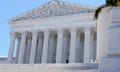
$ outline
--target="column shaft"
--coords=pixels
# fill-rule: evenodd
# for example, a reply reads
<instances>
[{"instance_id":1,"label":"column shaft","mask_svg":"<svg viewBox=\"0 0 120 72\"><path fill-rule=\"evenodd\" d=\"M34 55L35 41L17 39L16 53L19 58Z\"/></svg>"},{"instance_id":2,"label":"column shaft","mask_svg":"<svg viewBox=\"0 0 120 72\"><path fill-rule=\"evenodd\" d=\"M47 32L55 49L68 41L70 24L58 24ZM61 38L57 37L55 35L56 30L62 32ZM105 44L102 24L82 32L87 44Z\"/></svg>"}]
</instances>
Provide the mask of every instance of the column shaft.
<instances>
[{"instance_id":1,"label":"column shaft","mask_svg":"<svg viewBox=\"0 0 120 72\"><path fill-rule=\"evenodd\" d=\"M37 39L38 32L36 31L32 33L32 43L30 56L30 63L33 64L35 63L35 56L36 58L35 54L36 56L36 51Z\"/></svg>"},{"instance_id":2,"label":"column shaft","mask_svg":"<svg viewBox=\"0 0 120 72\"><path fill-rule=\"evenodd\" d=\"M93 60L94 56L93 58L94 54L94 45L93 47L94 43L93 45L94 41L93 38L94 34L93 36L94 33L91 32L91 37L90 35L91 40L90 45L91 49L90 50L90 60L92 64L93 62Z\"/></svg>"},{"instance_id":3,"label":"column shaft","mask_svg":"<svg viewBox=\"0 0 120 72\"><path fill-rule=\"evenodd\" d=\"M28 36L27 41L27 47L26 52L25 63L28 64L29 62L30 57L31 45L32 38Z\"/></svg>"},{"instance_id":4,"label":"column shaft","mask_svg":"<svg viewBox=\"0 0 120 72\"><path fill-rule=\"evenodd\" d=\"M80 31L77 35L76 43L77 41L76 46L76 62L79 63L80 63L80 61L82 57L82 53L81 42L81 38Z\"/></svg>"},{"instance_id":5,"label":"column shaft","mask_svg":"<svg viewBox=\"0 0 120 72\"><path fill-rule=\"evenodd\" d=\"M23 64L24 62L25 51L26 41L26 32L22 32L24 33L21 33L21 39L20 50L19 54L18 61L19 64Z\"/></svg>"},{"instance_id":6,"label":"column shaft","mask_svg":"<svg viewBox=\"0 0 120 72\"><path fill-rule=\"evenodd\" d=\"M97 50L96 46L97 42L96 37L97 39L96 35L96 31L94 34L93 45L93 62L96 62Z\"/></svg>"},{"instance_id":7,"label":"column shaft","mask_svg":"<svg viewBox=\"0 0 120 72\"><path fill-rule=\"evenodd\" d=\"M63 30L59 30L61 31L58 31L58 35L57 44L57 49L56 52L57 50L56 55L56 63L62 63L63 57L62 58L63 46Z\"/></svg>"},{"instance_id":8,"label":"column shaft","mask_svg":"<svg viewBox=\"0 0 120 72\"><path fill-rule=\"evenodd\" d=\"M85 28L85 30L84 35L85 33L84 42L84 63L90 63L90 44L91 36L90 38L91 34L90 29L89 28Z\"/></svg>"},{"instance_id":9,"label":"column shaft","mask_svg":"<svg viewBox=\"0 0 120 72\"><path fill-rule=\"evenodd\" d=\"M64 32L63 39L63 44L62 57L62 63L68 63L69 61L69 56L70 44L70 37L68 33L66 32Z\"/></svg>"},{"instance_id":10,"label":"column shaft","mask_svg":"<svg viewBox=\"0 0 120 72\"><path fill-rule=\"evenodd\" d=\"M11 64L13 60L14 48L16 35L13 31L13 34L11 31L10 35L11 39L10 42L10 46L8 56L8 63L10 63Z\"/></svg>"},{"instance_id":11,"label":"column shaft","mask_svg":"<svg viewBox=\"0 0 120 72\"><path fill-rule=\"evenodd\" d=\"M50 32L46 31L44 33L44 41L43 45L42 58L42 63L47 63L48 54L48 50L49 40L49 33Z\"/></svg>"},{"instance_id":12,"label":"column shaft","mask_svg":"<svg viewBox=\"0 0 120 72\"><path fill-rule=\"evenodd\" d=\"M41 36L39 36L38 41L37 53L36 58L36 63L41 63L42 55L43 42L43 37Z\"/></svg>"},{"instance_id":13,"label":"column shaft","mask_svg":"<svg viewBox=\"0 0 120 72\"><path fill-rule=\"evenodd\" d=\"M81 38L80 45L81 45L80 48L81 46L80 51L80 62L83 63L84 61L84 33L81 33Z\"/></svg>"},{"instance_id":14,"label":"column shaft","mask_svg":"<svg viewBox=\"0 0 120 72\"><path fill-rule=\"evenodd\" d=\"M18 63L18 59L20 47L21 38L18 37L17 40L17 46L15 59L15 63L17 64Z\"/></svg>"},{"instance_id":15,"label":"column shaft","mask_svg":"<svg viewBox=\"0 0 120 72\"><path fill-rule=\"evenodd\" d=\"M74 28L74 30L71 30L71 34L70 45L70 55L69 62L71 63L75 63L76 61L76 40L77 32Z\"/></svg>"}]
</instances>

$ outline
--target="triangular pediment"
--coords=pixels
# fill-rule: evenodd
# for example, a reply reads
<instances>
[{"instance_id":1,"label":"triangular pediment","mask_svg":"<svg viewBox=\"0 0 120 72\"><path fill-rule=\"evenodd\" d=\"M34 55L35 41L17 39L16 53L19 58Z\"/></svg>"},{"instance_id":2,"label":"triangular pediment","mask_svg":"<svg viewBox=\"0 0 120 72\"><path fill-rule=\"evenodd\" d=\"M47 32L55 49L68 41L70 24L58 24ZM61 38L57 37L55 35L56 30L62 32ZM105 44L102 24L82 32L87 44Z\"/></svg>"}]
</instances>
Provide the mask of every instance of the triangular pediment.
<instances>
[{"instance_id":1,"label":"triangular pediment","mask_svg":"<svg viewBox=\"0 0 120 72\"><path fill-rule=\"evenodd\" d=\"M30 19L43 18L49 17L60 16L69 15L78 14L92 12L94 11L94 8L87 6L80 5L78 4L74 4L66 2L60 1L53 1L55 0L51 1L37 8L33 9L32 10L25 13L21 15L17 16L14 18L10 19L10 21L15 21L26 20Z\"/></svg>"}]
</instances>

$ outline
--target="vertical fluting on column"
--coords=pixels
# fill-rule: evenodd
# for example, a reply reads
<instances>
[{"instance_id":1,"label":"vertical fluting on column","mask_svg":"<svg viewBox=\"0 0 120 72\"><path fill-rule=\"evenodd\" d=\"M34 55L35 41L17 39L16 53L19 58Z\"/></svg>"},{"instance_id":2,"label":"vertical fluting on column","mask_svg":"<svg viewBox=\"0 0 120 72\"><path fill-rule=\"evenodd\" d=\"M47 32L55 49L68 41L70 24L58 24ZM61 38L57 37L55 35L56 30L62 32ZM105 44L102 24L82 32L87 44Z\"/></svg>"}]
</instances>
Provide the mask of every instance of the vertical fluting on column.
<instances>
[{"instance_id":1,"label":"vertical fluting on column","mask_svg":"<svg viewBox=\"0 0 120 72\"><path fill-rule=\"evenodd\" d=\"M76 42L77 30L75 29L73 29L69 32L71 33L70 46L70 54L69 63L76 63Z\"/></svg>"},{"instance_id":2,"label":"vertical fluting on column","mask_svg":"<svg viewBox=\"0 0 120 72\"><path fill-rule=\"evenodd\" d=\"M21 35L21 41L19 54L18 61L19 64L23 64L24 62L25 51L26 41L26 37L27 33L26 32L22 32Z\"/></svg>"},{"instance_id":3,"label":"vertical fluting on column","mask_svg":"<svg viewBox=\"0 0 120 72\"><path fill-rule=\"evenodd\" d=\"M62 63L62 59L63 59L62 55L63 49L63 30L58 30L57 34L58 36L57 43L56 56L56 63Z\"/></svg>"},{"instance_id":4,"label":"vertical fluting on column","mask_svg":"<svg viewBox=\"0 0 120 72\"><path fill-rule=\"evenodd\" d=\"M27 40L26 53L25 59L25 63L28 64L29 62L30 57L31 47L32 36L28 35Z\"/></svg>"},{"instance_id":5,"label":"vertical fluting on column","mask_svg":"<svg viewBox=\"0 0 120 72\"><path fill-rule=\"evenodd\" d=\"M55 34L54 44L53 55L53 63L56 63L56 55L57 43L57 34Z\"/></svg>"},{"instance_id":6,"label":"vertical fluting on column","mask_svg":"<svg viewBox=\"0 0 120 72\"><path fill-rule=\"evenodd\" d=\"M93 43L93 61L96 62L97 50L97 45L96 47L97 43L97 34L98 33L94 32Z\"/></svg>"},{"instance_id":7,"label":"vertical fluting on column","mask_svg":"<svg viewBox=\"0 0 120 72\"><path fill-rule=\"evenodd\" d=\"M42 58L42 63L47 63L48 54L48 50L49 40L49 31L44 31L44 40L43 45Z\"/></svg>"},{"instance_id":8,"label":"vertical fluting on column","mask_svg":"<svg viewBox=\"0 0 120 72\"><path fill-rule=\"evenodd\" d=\"M20 47L21 40L20 36L17 36L17 46L15 58L15 63L17 64L18 63L18 59Z\"/></svg>"},{"instance_id":9,"label":"vertical fluting on column","mask_svg":"<svg viewBox=\"0 0 120 72\"><path fill-rule=\"evenodd\" d=\"M48 63L53 63L53 55L55 47L54 43L55 45L55 35L56 34L52 33L50 35L49 45L48 54Z\"/></svg>"},{"instance_id":10,"label":"vertical fluting on column","mask_svg":"<svg viewBox=\"0 0 120 72\"><path fill-rule=\"evenodd\" d=\"M63 57L62 61L63 59L62 63L68 63L69 61L69 55L70 43L70 33L67 31L65 31L63 37L63 46L62 57Z\"/></svg>"},{"instance_id":11,"label":"vertical fluting on column","mask_svg":"<svg viewBox=\"0 0 120 72\"><path fill-rule=\"evenodd\" d=\"M94 36L94 32L91 31L91 34L90 39L91 37L90 42L91 40L90 45L90 49L91 47L90 52L90 62L93 63L94 61L93 62L94 51L93 40Z\"/></svg>"},{"instance_id":12,"label":"vertical fluting on column","mask_svg":"<svg viewBox=\"0 0 120 72\"><path fill-rule=\"evenodd\" d=\"M36 49L37 45L36 47L37 43L37 41L38 33L39 32L35 31L33 32L32 33L32 43L31 47L30 60L30 64L34 64L35 62Z\"/></svg>"},{"instance_id":13,"label":"vertical fluting on column","mask_svg":"<svg viewBox=\"0 0 120 72\"><path fill-rule=\"evenodd\" d=\"M8 62L10 65L13 61L14 48L15 44L16 33L14 32L10 32L10 40L11 38L10 42L10 46L8 56Z\"/></svg>"},{"instance_id":14,"label":"vertical fluting on column","mask_svg":"<svg viewBox=\"0 0 120 72\"><path fill-rule=\"evenodd\" d=\"M90 45L91 35L91 31L89 27L87 27L86 29L85 27L84 34L85 37L84 38L84 63L90 63Z\"/></svg>"},{"instance_id":15,"label":"vertical fluting on column","mask_svg":"<svg viewBox=\"0 0 120 72\"><path fill-rule=\"evenodd\" d=\"M36 52L37 50L36 57L36 62L37 64L41 63L42 55L43 42L43 36L44 35L40 34L38 36L38 43L37 48Z\"/></svg>"},{"instance_id":16,"label":"vertical fluting on column","mask_svg":"<svg viewBox=\"0 0 120 72\"><path fill-rule=\"evenodd\" d=\"M81 46L80 51L80 62L83 63L84 59L84 34L85 33L81 32L80 45L81 45L80 48Z\"/></svg>"},{"instance_id":17,"label":"vertical fluting on column","mask_svg":"<svg viewBox=\"0 0 120 72\"><path fill-rule=\"evenodd\" d=\"M76 45L76 54L77 58L76 56L76 62L79 63L80 63L80 60L82 56L81 51L82 51L81 46L81 33L82 32L78 31L76 41L77 42Z\"/></svg>"},{"instance_id":18,"label":"vertical fluting on column","mask_svg":"<svg viewBox=\"0 0 120 72\"><path fill-rule=\"evenodd\" d=\"M96 32L94 31L92 32L91 33L91 62L95 62L96 58Z\"/></svg>"}]
</instances>

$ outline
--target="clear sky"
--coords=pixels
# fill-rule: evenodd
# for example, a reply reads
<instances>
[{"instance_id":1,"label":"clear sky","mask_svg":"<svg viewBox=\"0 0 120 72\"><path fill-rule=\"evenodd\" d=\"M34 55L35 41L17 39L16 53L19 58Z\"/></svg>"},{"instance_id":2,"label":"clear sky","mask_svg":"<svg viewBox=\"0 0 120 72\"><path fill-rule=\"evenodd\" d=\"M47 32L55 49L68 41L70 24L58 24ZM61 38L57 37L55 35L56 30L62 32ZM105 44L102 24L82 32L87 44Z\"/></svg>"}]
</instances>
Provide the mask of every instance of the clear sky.
<instances>
[{"instance_id":1,"label":"clear sky","mask_svg":"<svg viewBox=\"0 0 120 72\"><path fill-rule=\"evenodd\" d=\"M9 34L10 30L10 26L7 21L7 20L20 14L32 9L41 5L47 2L52 1L50 0L1 0L0 3L0 56L7 56L8 54L8 53L10 38ZM63 1L75 3L85 5L94 6L98 6L105 3L105 0L61 0L59 1Z\"/></svg>"}]
</instances>

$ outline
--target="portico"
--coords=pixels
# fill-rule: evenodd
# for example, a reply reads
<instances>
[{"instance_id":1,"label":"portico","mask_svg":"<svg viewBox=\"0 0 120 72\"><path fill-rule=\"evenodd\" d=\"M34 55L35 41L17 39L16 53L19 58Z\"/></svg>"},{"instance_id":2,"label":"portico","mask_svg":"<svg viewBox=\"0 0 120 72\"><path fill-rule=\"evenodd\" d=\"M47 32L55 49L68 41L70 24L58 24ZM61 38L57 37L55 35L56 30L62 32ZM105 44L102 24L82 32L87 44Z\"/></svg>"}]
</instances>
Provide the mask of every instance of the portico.
<instances>
[{"instance_id":1,"label":"portico","mask_svg":"<svg viewBox=\"0 0 120 72\"><path fill-rule=\"evenodd\" d=\"M41 7L39 8L26 13L20 16L18 16L10 20L11 28L10 36L11 38L10 46L9 50L8 63L25 64L38 64L57 63L90 63L95 61L96 57L96 23L93 19L93 8L88 8L90 7L84 6L72 5L71 8L75 8L77 9L75 10L74 9L70 15L69 10L70 9L66 8L68 10L64 10L60 8L61 12L59 12L59 8L58 7L56 12L55 10L56 13L54 13L54 8L48 10L48 9L45 8L58 6L58 1L51 1L48 5L44 5L46 12L48 12L49 11L53 13L48 15L46 13L38 14L40 12L44 12ZM13 55L15 48L15 43L17 43L16 50L15 60L13 60ZM60 2L59 6L62 6L62 2ZM68 6L69 8L69 4L65 4ZM77 10L79 11L76 12L76 10ZM83 12L84 10L84 14Z\"/></svg>"},{"instance_id":2,"label":"portico","mask_svg":"<svg viewBox=\"0 0 120 72\"><path fill-rule=\"evenodd\" d=\"M27 64L32 63L32 64L39 63L67 63L68 60L68 63L80 63L84 62L85 63L90 63L91 59L91 46L90 46L92 41L95 41L93 40L92 40L95 37L92 34L92 28L89 27L89 30L85 28L84 27L83 31L81 30L76 28L67 30L66 29L54 30L41 31L37 30L32 32L25 31L21 32L13 32L9 35L11 35L11 46L9 52L8 62L10 63L12 62L14 47L16 38L18 41L17 48L16 57L15 56L16 60L15 64L16 63L24 64L29 63ZM83 39L80 38L82 38L82 34L84 35ZM91 35L92 37L93 38L91 40ZM82 56L81 58L78 56ZM95 32L95 31L93 32L94 34ZM19 55L17 55L18 54L19 52ZM93 50L92 52L94 52ZM85 46L82 46L83 45ZM80 55L81 54L83 55Z\"/></svg>"}]
</instances>

